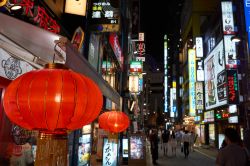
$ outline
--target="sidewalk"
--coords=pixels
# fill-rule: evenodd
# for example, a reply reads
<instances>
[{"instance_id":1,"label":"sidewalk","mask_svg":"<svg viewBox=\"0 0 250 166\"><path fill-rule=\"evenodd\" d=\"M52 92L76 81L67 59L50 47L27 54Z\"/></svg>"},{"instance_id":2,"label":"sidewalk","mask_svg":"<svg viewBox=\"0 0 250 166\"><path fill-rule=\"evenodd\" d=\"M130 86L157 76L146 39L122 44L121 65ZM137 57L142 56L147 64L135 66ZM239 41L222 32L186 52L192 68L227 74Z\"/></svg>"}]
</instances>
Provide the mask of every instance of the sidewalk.
<instances>
[{"instance_id":1,"label":"sidewalk","mask_svg":"<svg viewBox=\"0 0 250 166\"><path fill-rule=\"evenodd\" d=\"M218 154L218 149L212 147L198 146L200 147L195 147L195 151L202 154L211 159L216 160L216 158Z\"/></svg>"}]
</instances>

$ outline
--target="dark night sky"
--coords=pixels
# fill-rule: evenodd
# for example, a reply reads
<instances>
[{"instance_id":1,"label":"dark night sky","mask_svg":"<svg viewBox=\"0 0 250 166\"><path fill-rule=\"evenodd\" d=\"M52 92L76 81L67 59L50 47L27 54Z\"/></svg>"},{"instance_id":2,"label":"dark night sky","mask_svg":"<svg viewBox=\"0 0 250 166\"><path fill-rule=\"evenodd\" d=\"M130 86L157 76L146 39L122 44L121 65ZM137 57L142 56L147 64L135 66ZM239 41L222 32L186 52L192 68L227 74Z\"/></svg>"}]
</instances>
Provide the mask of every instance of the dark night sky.
<instances>
[{"instance_id":1,"label":"dark night sky","mask_svg":"<svg viewBox=\"0 0 250 166\"><path fill-rule=\"evenodd\" d=\"M145 32L146 48L146 53L149 54L154 57L156 61L159 65L163 65L163 50L163 42L164 34L168 34L172 36L169 36L178 40L179 26L180 19L179 18L183 0L175 0L155 1L155 2L147 0L141 0L141 32Z\"/></svg>"}]
</instances>

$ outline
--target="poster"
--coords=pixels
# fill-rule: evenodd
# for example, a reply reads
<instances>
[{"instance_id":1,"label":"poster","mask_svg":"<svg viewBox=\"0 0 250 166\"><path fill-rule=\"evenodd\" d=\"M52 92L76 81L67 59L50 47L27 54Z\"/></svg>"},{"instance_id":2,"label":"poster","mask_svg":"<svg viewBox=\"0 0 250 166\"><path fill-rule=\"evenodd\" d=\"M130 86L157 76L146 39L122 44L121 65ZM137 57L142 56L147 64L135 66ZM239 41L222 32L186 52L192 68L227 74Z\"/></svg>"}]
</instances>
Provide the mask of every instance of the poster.
<instances>
[{"instance_id":1,"label":"poster","mask_svg":"<svg viewBox=\"0 0 250 166\"><path fill-rule=\"evenodd\" d=\"M91 153L91 135L89 134L84 134L86 135L81 135L83 136L79 138L78 156L78 166L89 166L89 162Z\"/></svg>"},{"instance_id":2,"label":"poster","mask_svg":"<svg viewBox=\"0 0 250 166\"><path fill-rule=\"evenodd\" d=\"M104 138L103 141L103 164L101 165L106 166L117 166L118 150L118 144L114 142L109 142L107 138Z\"/></svg>"},{"instance_id":3,"label":"poster","mask_svg":"<svg viewBox=\"0 0 250 166\"><path fill-rule=\"evenodd\" d=\"M140 135L133 135L135 136L131 136L130 139L130 159L144 159L144 140L142 136Z\"/></svg>"}]
</instances>

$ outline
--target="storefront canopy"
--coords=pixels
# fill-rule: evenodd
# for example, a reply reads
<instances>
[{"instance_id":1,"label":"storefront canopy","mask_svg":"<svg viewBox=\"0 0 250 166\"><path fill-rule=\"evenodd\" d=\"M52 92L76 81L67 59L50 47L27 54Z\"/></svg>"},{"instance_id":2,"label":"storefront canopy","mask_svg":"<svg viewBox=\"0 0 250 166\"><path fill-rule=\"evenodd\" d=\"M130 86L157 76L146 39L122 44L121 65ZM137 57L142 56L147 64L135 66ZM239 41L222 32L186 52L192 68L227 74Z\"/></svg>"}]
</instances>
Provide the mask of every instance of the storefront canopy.
<instances>
[{"instance_id":1,"label":"storefront canopy","mask_svg":"<svg viewBox=\"0 0 250 166\"><path fill-rule=\"evenodd\" d=\"M9 16L2 13L0 13L0 18L1 22L0 27L0 36L1 34L38 59L34 62L43 62L48 63L53 61L53 57L55 53L54 49L55 45L55 40L59 40L62 36L52 33L30 24L24 22ZM95 70L83 56L79 53L73 49L71 42L67 42L66 47L66 66L75 71L83 74L94 80L101 90L104 96L108 98L118 106L118 108L121 108L121 98L119 94L104 80L100 74L95 71ZM26 59L29 63L31 59ZM5 45L5 49L9 47ZM25 57L21 57L24 61Z\"/></svg>"}]
</instances>

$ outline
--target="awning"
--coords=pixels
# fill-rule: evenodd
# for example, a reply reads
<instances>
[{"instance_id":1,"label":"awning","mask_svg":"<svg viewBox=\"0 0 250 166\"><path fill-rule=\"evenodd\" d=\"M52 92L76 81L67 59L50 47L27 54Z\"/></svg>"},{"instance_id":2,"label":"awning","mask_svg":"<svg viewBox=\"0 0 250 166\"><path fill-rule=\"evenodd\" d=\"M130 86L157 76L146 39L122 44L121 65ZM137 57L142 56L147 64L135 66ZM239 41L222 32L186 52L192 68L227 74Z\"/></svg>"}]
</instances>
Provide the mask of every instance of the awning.
<instances>
[{"instance_id":1,"label":"awning","mask_svg":"<svg viewBox=\"0 0 250 166\"><path fill-rule=\"evenodd\" d=\"M16 44L24 50L30 53L24 55L20 58L28 62L32 59L32 55L37 58L33 63L40 63L38 62L47 63L53 61L54 50L55 44L55 40L59 40L62 36L47 31L35 26L9 16L2 13L0 13L0 21L1 19L0 28L0 34L1 34ZM104 96L108 98L118 106L118 108L121 108L121 98L119 94L104 80L100 74L95 71L95 70L89 63L86 59L72 48L72 45L69 41L66 45L66 66L75 71L83 74L94 80L101 90ZM5 49L8 49L8 46L4 45ZM13 52L13 54L18 54L17 52Z\"/></svg>"}]
</instances>

